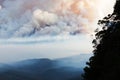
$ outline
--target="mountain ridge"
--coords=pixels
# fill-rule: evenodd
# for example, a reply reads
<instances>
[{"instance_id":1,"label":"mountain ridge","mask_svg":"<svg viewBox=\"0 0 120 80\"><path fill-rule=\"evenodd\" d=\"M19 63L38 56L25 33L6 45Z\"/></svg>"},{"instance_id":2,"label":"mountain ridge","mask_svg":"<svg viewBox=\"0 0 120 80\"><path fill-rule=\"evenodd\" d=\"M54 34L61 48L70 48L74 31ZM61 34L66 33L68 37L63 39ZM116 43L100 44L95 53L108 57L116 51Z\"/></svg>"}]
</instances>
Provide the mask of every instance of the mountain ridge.
<instances>
[{"instance_id":1,"label":"mountain ridge","mask_svg":"<svg viewBox=\"0 0 120 80\"><path fill-rule=\"evenodd\" d=\"M52 59L33 59L25 60L13 63L8 65L7 69L3 71L0 71L0 80L14 80L12 79L17 80L70 80L76 78L80 79L81 77L82 72L83 74L83 70L82 70L84 66L83 63L85 64L87 59L89 59L90 55L84 54L86 55L82 55L64 58L51 60ZM0 69L4 69L5 68L0 68ZM75 65L77 64L79 63L79 65ZM81 59L78 58L80 57ZM70 65L68 65L69 63ZM76 61L77 60L79 61ZM71 61L71 64L70 63Z\"/></svg>"}]
</instances>

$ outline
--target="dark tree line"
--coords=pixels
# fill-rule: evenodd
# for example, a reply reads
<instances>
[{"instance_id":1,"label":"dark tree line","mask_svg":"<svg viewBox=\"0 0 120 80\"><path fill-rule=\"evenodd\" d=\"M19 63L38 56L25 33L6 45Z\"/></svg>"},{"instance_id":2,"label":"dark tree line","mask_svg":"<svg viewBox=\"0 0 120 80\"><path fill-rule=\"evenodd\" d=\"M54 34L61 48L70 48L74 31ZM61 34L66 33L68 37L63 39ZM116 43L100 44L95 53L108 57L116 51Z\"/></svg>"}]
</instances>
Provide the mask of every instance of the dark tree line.
<instances>
[{"instance_id":1,"label":"dark tree line","mask_svg":"<svg viewBox=\"0 0 120 80\"><path fill-rule=\"evenodd\" d=\"M108 16L103 18L103 20L99 20L98 23L102 28L102 30L98 31L97 29L96 32L95 37L96 37L93 41L94 47L93 45L94 49L94 52L93 50L94 55L89 59L89 62L87 62L87 66L84 69L85 72L83 76L84 80L120 80L120 0L116 0L116 4L115 4L113 13L108 15Z\"/></svg>"}]
</instances>

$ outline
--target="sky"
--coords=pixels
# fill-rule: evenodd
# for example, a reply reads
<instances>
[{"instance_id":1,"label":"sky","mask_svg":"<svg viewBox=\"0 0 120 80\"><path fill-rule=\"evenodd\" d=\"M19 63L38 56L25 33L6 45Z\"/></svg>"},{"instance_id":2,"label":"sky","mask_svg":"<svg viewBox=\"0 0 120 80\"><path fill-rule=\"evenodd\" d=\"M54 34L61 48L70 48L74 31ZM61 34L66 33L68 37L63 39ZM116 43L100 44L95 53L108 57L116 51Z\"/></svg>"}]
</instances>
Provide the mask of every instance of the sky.
<instances>
[{"instance_id":1,"label":"sky","mask_svg":"<svg viewBox=\"0 0 120 80\"><path fill-rule=\"evenodd\" d=\"M52 59L65 57L75 55L82 54L86 54L92 53L93 48L92 47L92 42L91 44L93 37L90 35L94 34L94 30L98 27L97 22L98 20L103 18L105 16L110 13L112 13L115 0L0 0L0 62L10 62L22 60L26 59L39 58L48 58Z\"/></svg>"}]
</instances>

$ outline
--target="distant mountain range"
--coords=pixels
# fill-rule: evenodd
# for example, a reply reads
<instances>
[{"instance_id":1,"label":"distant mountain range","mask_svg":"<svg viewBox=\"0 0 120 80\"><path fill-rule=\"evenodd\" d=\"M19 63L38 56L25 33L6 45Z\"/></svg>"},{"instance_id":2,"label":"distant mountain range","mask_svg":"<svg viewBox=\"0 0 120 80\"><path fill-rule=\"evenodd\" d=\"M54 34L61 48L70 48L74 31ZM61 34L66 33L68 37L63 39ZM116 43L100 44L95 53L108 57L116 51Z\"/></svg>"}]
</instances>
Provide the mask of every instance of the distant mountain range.
<instances>
[{"instance_id":1,"label":"distant mountain range","mask_svg":"<svg viewBox=\"0 0 120 80\"><path fill-rule=\"evenodd\" d=\"M92 55L90 54L82 54L80 55L64 58L54 60L46 59L34 59L26 60L10 64L0 64L0 80L82 80L81 75L83 72L83 67L84 67L86 62L89 58Z\"/></svg>"}]
</instances>

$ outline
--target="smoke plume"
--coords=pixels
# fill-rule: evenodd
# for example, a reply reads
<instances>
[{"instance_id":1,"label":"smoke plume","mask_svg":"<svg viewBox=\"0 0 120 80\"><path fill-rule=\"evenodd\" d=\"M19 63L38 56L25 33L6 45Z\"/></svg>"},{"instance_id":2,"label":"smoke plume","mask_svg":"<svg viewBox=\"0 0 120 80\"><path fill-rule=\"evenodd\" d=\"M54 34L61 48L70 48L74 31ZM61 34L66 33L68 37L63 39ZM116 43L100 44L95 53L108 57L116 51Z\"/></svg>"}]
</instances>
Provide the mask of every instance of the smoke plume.
<instances>
[{"instance_id":1,"label":"smoke plume","mask_svg":"<svg viewBox=\"0 0 120 80\"><path fill-rule=\"evenodd\" d=\"M52 36L57 35L74 35L84 33L91 33L96 28L96 24L97 20L108 14L108 12L112 11L113 3L115 0L92 0L0 0L0 38L9 38L28 37L40 37L38 36L48 35Z\"/></svg>"}]
</instances>

